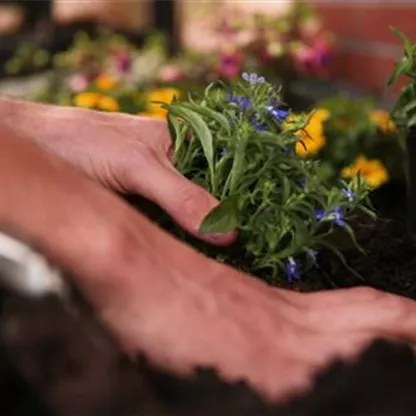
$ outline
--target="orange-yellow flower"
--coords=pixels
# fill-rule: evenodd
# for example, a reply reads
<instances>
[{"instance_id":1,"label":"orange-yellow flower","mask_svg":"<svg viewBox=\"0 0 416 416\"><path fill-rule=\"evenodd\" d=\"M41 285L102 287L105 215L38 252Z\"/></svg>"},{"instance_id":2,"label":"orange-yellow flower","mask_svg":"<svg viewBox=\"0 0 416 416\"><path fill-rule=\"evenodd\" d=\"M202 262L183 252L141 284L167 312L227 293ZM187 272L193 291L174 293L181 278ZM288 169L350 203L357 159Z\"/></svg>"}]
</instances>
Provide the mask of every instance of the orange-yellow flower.
<instances>
[{"instance_id":1,"label":"orange-yellow flower","mask_svg":"<svg viewBox=\"0 0 416 416\"><path fill-rule=\"evenodd\" d=\"M112 112L116 112L121 111L118 102L114 98L106 96L97 93L87 92L78 94L74 99L75 106L88 109L97 109Z\"/></svg>"},{"instance_id":2,"label":"orange-yellow flower","mask_svg":"<svg viewBox=\"0 0 416 416\"><path fill-rule=\"evenodd\" d=\"M116 80L108 74L106 73L101 73L95 80L95 84L99 90L104 91L108 91L114 89L117 85L117 80Z\"/></svg>"},{"instance_id":3,"label":"orange-yellow flower","mask_svg":"<svg viewBox=\"0 0 416 416\"><path fill-rule=\"evenodd\" d=\"M98 109L109 112L119 112L120 108L119 104L114 98L106 96L101 96L98 102Z\"/></svg>"},{"instance_id":4,"label":"orange-yellow flower","mask_svg":"<svg viewBox=\"0 0 416 416\"><path fill-rule=\"evenodd\" d=\"M380 160L375 159L369 160L364 155L360 155L356 160L353 165L347 167L342 170L342 176L349 178L359 175L366 181L369 186L373 188L377 188L389 181L389 174L387 170Z\"/></svg>"},{"instance_id":5,"label":"orange-yellow flower","mask_svg":"<svg viewBox=\"0 0 416 416\"><path fill-rule=\"evenodd\" d=\"M304 157L313 154L317 153L326 143L326 139L324 135L323 126L324 121L330 116L330 112L325 109L317 109L312 115L307 125L303 130L299 130L296 134L299 138L299 140L296 144L296 152L299 156Z\"/></svg>"},{"instance_id":6,"label":"orange-yellow flower","mask_svg":"<svg viewBox=\"0 0 416 416\"><path fill-rule=\"evenodd\" d=\"M89 92L84 92L79 94L74 97L74 102L75 106L83 108L91 109L96 108L101 96L100 94Z\"/></svg>"},{"instance_id":7,"label":"orange-yellow flower","mask_svg":"<svg viewBox=\"0 0 416 416\"><path fill-rule=\"evenodd\" d=\"M390 115L387 111L383 110L375 110L370 114L370 118L372 122L376 124L379 128L379 129L385 133L393 133L397 131L396 126L392 119L391 119Z\"/></svg>"},{"instance_id":8,"label":"orange-yellow flower","mask_svg":"<svg viewBox=\"0 0 416 416\"><path fill-rule=\"evenodd\" d=\"M148 103L146 112L139 114L159 118L166 118L167 114L167 110L166 110L160 106L162 105L154 102L160 102L168 104L172 102L175 97L179 98L182 92L177 89L173 88L160 88L152 91L146 94L146 99Z\"/></svg>"}]
</instances>

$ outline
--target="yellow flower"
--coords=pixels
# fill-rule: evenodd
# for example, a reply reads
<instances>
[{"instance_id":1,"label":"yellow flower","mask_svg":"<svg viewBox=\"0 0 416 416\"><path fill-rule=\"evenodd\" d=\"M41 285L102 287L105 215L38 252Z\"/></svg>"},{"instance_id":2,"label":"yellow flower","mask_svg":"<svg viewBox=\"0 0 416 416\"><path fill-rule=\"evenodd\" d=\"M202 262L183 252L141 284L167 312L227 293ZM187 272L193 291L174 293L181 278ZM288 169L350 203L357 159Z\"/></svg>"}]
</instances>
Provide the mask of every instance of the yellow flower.
<instances>
[{"instance_id":1,"label":"yellow flower","mask_svg":"<svg viewBox=\"0 0 416 416\"><path fill-rule=\"evenodd\" d=\"M95 86L96 84L97 88L103 91L108 91L115 88L117 85L117 80L116 80L108 74L104 73L102 73L97 77L95 81Z\"/></svg>"},{"instance_id":2,"label":"yellow flower","mask_svg":"<svg viewBox=\"0 0 416 416\"><path fill-rule=\"evenodd\" d=\"M105 111L112 112L116 112L120 111L120 107L118 103L114 98L106 96L101 96L99 100L97 105L98 109Z\"/></svg>"},{"instance_id":3,"label":"yellow flower","mask_svg":"<svg viewBox=\"0 0 416 416\"><path fill-rule=\"evenodd\" d=\"M180 97L182 92L174 88L161 88L153 90L146 94L146 98L148 102L146 115L161 118L166 118L167 114L167 110L161 108L161 104L157 104L152 102L161 102L169 104L173 101L174 97Z\"/></svg>"},{"instance_id":4,"label":"yellow flower","mask_svg":"<svg viewBox=\"0 0 416 416\"><path fill-rule=\"evenodd\" d=\"M371 160L368 159L364 156L360 154L352 166L347 167L342 170L342 177L353 177L359 174L366 181L369 186L373 188L377 188L389 181L389 175L387 170L380 160L375 159Z\"/></svg>"},{"instance_id":5,"label":"yellow flower","mask_svg":"<svg viewBox=\"0 0 416 416\"><path fill-rule=\"evenodd\" d=\"M84 108L89 109L97 109L112 112L116 112L120 110L119 104L114 98L105 96L97 93L86 92L78 94L74 99L75 106Z\"/></svg>"},{"instance_id":6,"label":"yellow flower","mask_svg":"<svg viewBox=\"0 0 416 416\"><path fill-rule=\"evenodd\" d=\"M96 108L101 96L100 94L89 92L84 92L75 96L74 101L75 106L89 109Z\"/></svg>"},{"instance_id":7,"label":"yellow flower","mask_svg":"<svg viewBox=\"0 0 416 416\"><path fill-rule=\"evenodd\" d=\"M306 127L302 130L296 132L300 140L296 145L296 152L299 156L304 157L316 153L325 145L326 141L323 130L323 124L326 119L330 116L330 112L325 109L317 109L312 115Z\"/></svg>"},{"instance_id":8,"label":"yellow flower","mask_svg":"<svg viewBox=\"0 0 416 416\"><path fill-rule=\"evenodd\" d=\"M370 115L370 117L371 121L377 125L379 129L385 133L392 133L396 132L396 127L388 112L384 110L374 110Z\"/></svg>"}]
</instances>

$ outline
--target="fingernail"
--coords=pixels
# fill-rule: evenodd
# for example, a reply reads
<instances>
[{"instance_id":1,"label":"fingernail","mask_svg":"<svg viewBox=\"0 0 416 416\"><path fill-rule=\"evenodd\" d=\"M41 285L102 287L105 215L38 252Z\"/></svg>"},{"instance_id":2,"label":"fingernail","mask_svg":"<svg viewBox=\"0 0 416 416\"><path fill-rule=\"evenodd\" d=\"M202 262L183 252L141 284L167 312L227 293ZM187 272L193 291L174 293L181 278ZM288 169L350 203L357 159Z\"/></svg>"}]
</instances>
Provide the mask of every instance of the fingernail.
<instances>
[{"instance_id":1,"label":"fingernail","mask_svg":"<svg viewBox=\"0 0 416 416\"><path fill-rule=\"evenodd\" d=\"M237 236L237 232L229 232L225 233L215 233L207 235L204 237L215 243L222 245L228 245L233 242L236 238Z\"/></svg>"}]
</instances>

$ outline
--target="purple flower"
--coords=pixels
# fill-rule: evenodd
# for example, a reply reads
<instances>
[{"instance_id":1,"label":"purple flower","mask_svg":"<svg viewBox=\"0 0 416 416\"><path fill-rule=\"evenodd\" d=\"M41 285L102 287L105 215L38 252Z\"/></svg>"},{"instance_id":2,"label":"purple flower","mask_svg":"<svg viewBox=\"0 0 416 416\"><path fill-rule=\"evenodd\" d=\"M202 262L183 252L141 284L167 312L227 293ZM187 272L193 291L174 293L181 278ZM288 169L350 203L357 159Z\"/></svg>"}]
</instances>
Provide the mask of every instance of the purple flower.
<instances>
[{"instance_id":1,"label":"purple flower","mask_svg":"<svg viewBox=\"0 0 416 416\"><path fill-rule=\"evenodd\" d=\"M220 149L219 153L220 157L226 156L224 155L227 153L227 149L225 148L221 148L223 149Z\"/></svg>"},{"instance_id":2,"label":"purple flower","mask_svg":"<svg viewBox=\"0 0 416 416\"><path fill-rule=\"evenodd\" d=\"M252 84L252 85L261 84L265 82L265 78L254 73L249 73L245 72L242 74L242 78L246 81Z\"/></svg>"},{"instance_id":3,"label":"purple flower","mask_svg":"<svg viewBox=\"0 0 416 416\"><path fill-rule=\"evenodd\" d=\"M342 208L338 207L336 207L330 215L329 218L333 220L337 225L343 227L347 225L344 219Z\"/></svg>"},{"instance_id":4,"label":"purple flower","mask_svg":"<svg viewBox=\"0 0 416 416\"><path fill-rule=\"evenodd\" d=\"M250 118L250 123L255 129L258 132L264 131L268 129L268 128L267 124L263 123L260 123L256 117L254 116Z\"/></svg>"},{"instance_id":5,"label":"purple flower","mask_svg":"<svg viewBox=\"0 0 416 416\"><path fill-rule=\"evenodd\" d=\"M305 189L307 185L307 181L306 178L303 178L299 180L298 183L301 188Z\"/></svg>"},{"instance_id":6,"label":"purple flower","mask_svg":"<svg viewBox=\"0 0 416 416\"><path fill-rule=\"evenodd\" d=\"M130 55L126 52L120 52L116 54L115 59L117 70L124 74L130 72L132 64L132 61Z\"/></svg>"},{"instance_id":7,"label":"purple flower","mask_svg":"<svg viewBox=\"0 0 416 416\"><path fill-rule=\"evenodd\" d=\"M352 191L350 187L349 187L342 189L342 192L349 202L353 202L353 201L355 198L356 194Z\"/></svg>"},{"instance_id":8,"label":"purple flower","mask_svg":"<svg viewBox=\"0 0 416 416\"><path fill-rule=\"evenodd\" d=\"M280 122L284 122L289 115L290 114L290 110L286 109L276 108L275 106L271 105L270 105L266 107L266 108L275 119Z\"/></svg>"},{"instance_id":9,"label":"purple flower","mask_svg":"<svg viewBox=\"0 0 416 416\"><path fill-rule=\"evenodd\" d=\"M239 106L241 111L244 112L251 106L251 102L250 98L243 96L235 96L231 94L228 94L228 101L231 103L233 103Z\"/></svg>"},{"instance_id":10,"label":"purple flower","mask_svg":"<svg viewBox=\"0 0 416 416\"><path fill-rule=\"evenodd\" d=\"M331 212L327 213L323 210L317 210L315 214L316 218L321 221L324 220L330 220L334 222L337 226L343 227L347 225L346 221L345 223L343 212L341 207L335 207Z\"/></svg>"},{"instance_id":11,"label":"purple flower","mask_svg":"<svg viewBox=\"0 0 416 416\"><path fill-rule=\"evenodd\" d=\"M285 272L287 276L289 283L291 283L295 280L300 280L300 273L299 266L298 262L291 257L290 257L287 262L285 266Z\"/></svg>"},{"instance_id":12,"label":"purple flower","mask_svg":"<svg viewBox=\"0 0 416 416\"><path fill-rule=\"evenodd\" d=\"M316 219L321 220L323 220L326 216L326 214L324 210L322 209L320 209L316 211L315 214Z\"/></svg>"}]
</instances>

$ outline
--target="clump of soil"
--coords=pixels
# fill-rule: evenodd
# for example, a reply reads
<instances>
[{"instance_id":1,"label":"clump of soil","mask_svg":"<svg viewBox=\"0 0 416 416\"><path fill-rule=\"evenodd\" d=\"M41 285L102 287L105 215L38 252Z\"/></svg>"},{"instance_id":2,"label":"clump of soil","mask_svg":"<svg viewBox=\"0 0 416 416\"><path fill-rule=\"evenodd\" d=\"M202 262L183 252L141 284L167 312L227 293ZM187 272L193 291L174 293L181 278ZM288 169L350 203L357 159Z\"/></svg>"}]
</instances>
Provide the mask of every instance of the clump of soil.
<instances>
[{"instance_id":1,"label":"clump of soil","mask_svg":"<svg viewBox=\"0 0 416 416\"><path fill-rule=\"evenodd\" d=\"M144 358L135 362L127 358L118 346L91 315L86 314L84 309L69 308L57 299L19 299L7 292L2 298L0 313L0 414L10 416L157 416L318 416L326 415L347 416L411 416L416 414L416 357L410 347L377 339L355 363L334 363L317 376L313 389L284 403L269 403L244 383L227 383L214 371L207 369L196 372L194 376L186 379L153 367Z\"/></svg>"}]
</instances>

